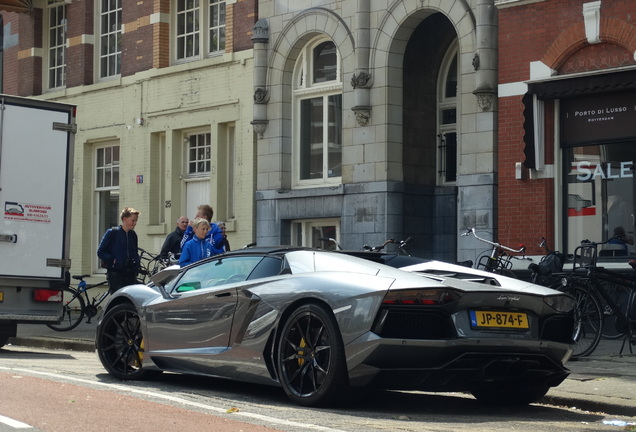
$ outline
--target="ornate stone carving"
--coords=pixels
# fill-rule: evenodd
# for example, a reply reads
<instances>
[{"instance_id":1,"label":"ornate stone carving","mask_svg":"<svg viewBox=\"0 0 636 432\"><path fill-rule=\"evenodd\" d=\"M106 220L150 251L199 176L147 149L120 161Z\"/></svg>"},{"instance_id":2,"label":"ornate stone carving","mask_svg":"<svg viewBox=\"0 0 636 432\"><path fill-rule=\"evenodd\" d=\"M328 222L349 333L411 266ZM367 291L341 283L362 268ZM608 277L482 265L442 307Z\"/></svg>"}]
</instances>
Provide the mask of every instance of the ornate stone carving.
<instances>
[{"instance_id":1,"label":"ornate stone carving","mask_svg":"<svg viewBox=\"0 0 636 432\"><path fill-rule=\"evenodd\" d=\"M492 93L474 93L477 98L478 106L484 111L493 111L495 102L495 95Z\"/></svg>"},{"instance_id":2,"label":"ornate stone carving","mask_svg":"<svg viewBox=\"0 0 636 432\"><path fill-rule=\"evenodd\" d=\"M267 90L259 87L255 90L253 98L254 98L254 103L258 104L262 104L267 103L269 99L269 95Z\"/></svg>"},{"instance_id":3,"label":"ornate stone carving","mask_svg":"<svg viewBox=\"0 0 636 432\"><path fill-rule=\"evenodd\" d=\"M351 84L354 89L359 87L362 88L369 88L371 85L371 76L369 73L365 72L361 72L356 75L355 73L354 73L351 80Z\"/></svg>"},{"instance_id":4,"label":"ornate stone carving","mask_svg":"<svg viewBox=\"0 0 636 432\"><path fill-rule=\"evenodd\" d=\"M357 124L360 126L366 126L369 124L371 112L371 107L366 106L362 107L363 106L358 106L352 108L355 114Z\"/></svg>"},{"instance_id":5,"label":"ornate stone carving","mask_svg":"<svg viewBox=\"0 0 636 432\"><path fill-rule=\"evenodd\" d=\"M252 120L251 123L255 132L256 132L259 139L262 139L266 130L268 124L268 120Z\"/></svg>"},{"instance_id":6,"label":"ornate stone carving","mask_svg":"<svg viewBox=\"0 0 636 432\"><path fill-rule=\"evenodd\" d=\"M259 19L253 27L253 35L251 39L255 43L268 43L269 39L269 30L268 21L265 19Z\"/></svg>"},{"instance_id":7,"label":"ornate stone carving","mask_svg":"<svg viewBox=\"0 0 636 432\"><path fill-rule=\"evenodd\" d=\"M479 53L477 52L475 52L472 62L473 67L476 72L479 68L480 64L480 60Z\"/></svg>"}]
</instances>

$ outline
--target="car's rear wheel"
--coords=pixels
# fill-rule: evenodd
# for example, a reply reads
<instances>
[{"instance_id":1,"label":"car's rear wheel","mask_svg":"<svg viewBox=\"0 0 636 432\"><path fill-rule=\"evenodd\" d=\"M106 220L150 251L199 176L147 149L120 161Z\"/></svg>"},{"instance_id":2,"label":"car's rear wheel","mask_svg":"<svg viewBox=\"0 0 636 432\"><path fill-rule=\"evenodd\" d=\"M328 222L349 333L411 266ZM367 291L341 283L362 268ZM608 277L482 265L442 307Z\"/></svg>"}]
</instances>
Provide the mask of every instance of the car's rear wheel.
<instances>
[{"instance_id":1,"label":"car's rear wheel","mask_svg":"<svg viewBox=\"0 0 636 432\"><path fill-rule=\"evenodd\" d=\"M115 306L106 313L97 331L96 340L96 345L99 358L102 364L109 374L123 380L141 379L154 372L143 368L144 352L144 344L140 318L134 306L128 303L124 303Z\"/></svg>"},{"instance_id":2,"label":"car's rear wheel","mask_svg":"<svg viewBox=\"0 0 636 432\"><path fill-rule=\"evenodd\" d=\"M509 385L484 385L483 387L472 389L471 392L476 399L487 404L506 405L526 405L541 400L548 391L550 387L547 385Z\"/></svg>"},{"instance_id":3,"label":"car's rear wheel","mask_svg":"<svg viewBox=\"0 0 636 432\"><path fill-rule=\"evenodd\" d=\"M286 321L280 334L277 352L277 362L280 381L286 393L291 400L298 404L306 406L320 406L329 405L341 401L348 389L348 377L342 340L337 324L333 315L320 306L312 304L306 304L295 309Z\"/></svg>"}]
</instances>

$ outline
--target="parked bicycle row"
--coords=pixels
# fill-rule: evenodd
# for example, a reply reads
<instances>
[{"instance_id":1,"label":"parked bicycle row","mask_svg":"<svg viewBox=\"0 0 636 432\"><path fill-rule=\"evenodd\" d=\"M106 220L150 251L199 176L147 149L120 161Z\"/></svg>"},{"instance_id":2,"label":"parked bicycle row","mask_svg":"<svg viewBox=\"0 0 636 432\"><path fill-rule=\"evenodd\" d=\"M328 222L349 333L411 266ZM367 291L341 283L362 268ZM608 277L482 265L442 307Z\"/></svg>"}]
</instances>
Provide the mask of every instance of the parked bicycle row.
<instances>
[{"instance_id":1,"label":"parked bicycle row","mask_svg":"<svg viewBox=\"0 0 636 432\"><path fill-rule=\"evenodd\" d=\"M530 282L562 291L572 295L576 303L574 318L575 324L573 339L576 343L573 358L590 355L597 347L601 338L612 339L623 339L621 354L627 346L632 353L632 345L636 344L636 271L632 274L603 267L598 265L599 246L613 245L622 240L618 236L599 243L584 239L571 256L567 256L558 251L551 250L544 238L539 245L546 253L538 263L530 263L528 267L531 273ZM512 260L532 260L525 256L526 247L522 245L516 249L479 237L473 227L462 235L467 236L472 235L477 239L492 246L490 253L482 255L478 262L478 267L490 272L512 277L518 277L512 269ZM628 260L629 265L636 270L636 260Z\"/></svg>"}]
</instances>

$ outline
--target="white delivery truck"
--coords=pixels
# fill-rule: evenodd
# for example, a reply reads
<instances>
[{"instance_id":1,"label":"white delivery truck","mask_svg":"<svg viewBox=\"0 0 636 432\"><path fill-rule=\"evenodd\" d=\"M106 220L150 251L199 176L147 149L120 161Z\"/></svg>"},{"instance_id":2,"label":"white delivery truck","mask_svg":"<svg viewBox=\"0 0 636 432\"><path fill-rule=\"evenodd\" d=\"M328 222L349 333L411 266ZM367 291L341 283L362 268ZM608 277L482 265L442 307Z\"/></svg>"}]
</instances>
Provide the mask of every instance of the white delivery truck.
<instances>
[{"instance_id":1,"label":"white delivery truck","mask_svg":"<svg viewBox=\"0 0 636 432\"><path fill-rule=\"evenodd\" d=\"M0 347L17 334L17 323L58 323L62 314L62 296L60 289L69 284L72 171L75 129L75 107L67 104L4 95L0 95L0 204L2 212L0 219Z\"/></svg>"}]
</instances>

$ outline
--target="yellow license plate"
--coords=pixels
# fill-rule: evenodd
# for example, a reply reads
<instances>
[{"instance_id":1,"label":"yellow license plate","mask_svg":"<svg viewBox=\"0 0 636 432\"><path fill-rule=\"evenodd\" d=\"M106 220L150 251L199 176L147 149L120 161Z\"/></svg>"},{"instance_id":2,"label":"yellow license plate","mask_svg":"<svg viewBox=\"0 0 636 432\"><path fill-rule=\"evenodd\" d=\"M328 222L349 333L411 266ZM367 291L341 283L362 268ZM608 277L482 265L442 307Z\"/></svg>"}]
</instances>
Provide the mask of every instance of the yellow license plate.
<instances>
[{"instance_id":1,"label":"yellow license plate","mask_svg":"<svg viewBox=\"0 0 636 432\"><path fill-rule=\"evenodd\" d=\"M0 292L0 301L1 303L4 299L4 294L1 290Z\"/></svg>"},{"instance_id":2,"label":"yellow license plate","mask_svg":"<svg viewBox=\"0 0 636 432\"><path fill-rule=\"evenodd\" d=\"M518 312L483 311L482 311L470 311L471 326L474 328L501 328L524 329L528 329L529 325L528 318L526 313Z\"/></svg>"}]
</instances>

